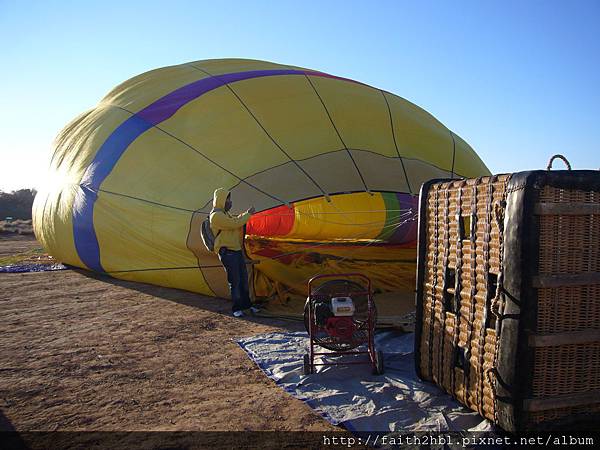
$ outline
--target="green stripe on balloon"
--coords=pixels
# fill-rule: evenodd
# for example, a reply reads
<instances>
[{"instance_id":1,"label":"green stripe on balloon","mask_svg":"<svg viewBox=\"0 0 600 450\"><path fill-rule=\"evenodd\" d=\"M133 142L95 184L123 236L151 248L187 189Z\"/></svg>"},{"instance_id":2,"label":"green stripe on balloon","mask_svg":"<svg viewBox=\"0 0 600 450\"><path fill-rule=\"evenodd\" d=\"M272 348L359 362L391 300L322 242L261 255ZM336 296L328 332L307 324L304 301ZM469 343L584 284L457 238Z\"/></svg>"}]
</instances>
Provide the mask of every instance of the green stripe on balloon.
<instances>
[{"instance_id":1,"label":"green stripe on balloon","mask_svg":"<svg viewBox=\"0 0 600 450\"><path fill-rule=\"evenodd\" d=\"M389 193L385 192L380 194L384 201L386 213L385 223L380 233L375 239L386 241L391 238L395 231L395 225L400 221L400 203L395 193Z\"/></svg>"}]
</instances>

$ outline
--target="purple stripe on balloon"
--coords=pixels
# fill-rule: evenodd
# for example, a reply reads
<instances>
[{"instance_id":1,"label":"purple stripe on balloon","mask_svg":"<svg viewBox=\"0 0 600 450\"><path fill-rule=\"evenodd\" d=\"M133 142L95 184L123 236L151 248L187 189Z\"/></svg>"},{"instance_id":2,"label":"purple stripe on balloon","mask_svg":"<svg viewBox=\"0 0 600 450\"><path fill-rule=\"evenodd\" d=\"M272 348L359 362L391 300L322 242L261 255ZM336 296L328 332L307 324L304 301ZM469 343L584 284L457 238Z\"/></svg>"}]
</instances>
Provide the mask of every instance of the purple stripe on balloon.
<instances>
[{"instance_id":1,"label":"purple stripe on balloon","mask_svg":"<svg viewBox=\"0 0 600 450\"><path fill-rule=\"evenodd\" d=\"M208 77L189 84L178 89L163 97L136 114L140 117L155 125L160 123L174 115L184 105L206 93L225 84L243 80L261 77L281 75L296 75L313 74L311 71L291 70L262 70L233 73Z\"/></svg>"},{"instance_id":2,"label":"purple stripe on balloon","mask_svg":"<svg viewBox=\"0 0 600 450\"><path fill-rule=\"evenodd\" d=\"M182 87L161 98L137 113L135 114L139 117L154 125L157 125L175 114L177 110L192 100L200 96L204 93L224 85L219 79L212 77L208 77L197 81Z\"/></svg>"},{"instance_id":3,"label":"purple stripe on balloon","mask_svg":"<svg viewBox=\"0 0 600 450\"><path fill-rule=\"evenodd\" d=\"M88 268L98 271L104 271L100 257L100 248L93 220L94 212L94 207L98 198L97 191L103 182L112 171L120 158L132 142L153 126L157 125L173 116L184 105L210 91L230 83L254 78L281 75L308 75L352 81L319 72L289 69L261 70L232 73L209 77L198 80L180 88L164 96L132 116L118 127L105 141L86 170L73 209L73 230L76 249L82 261Z\"/></svg>"},{"instance_id":4,"label":"purple stripe on balloon","mask_svg":"<svg viewBox=\"0 0 600 450\"><path fill-rule=\"evenodd\" d=\"M392 243L404 244L416 241L417 237L417 220L410 220L396 229L388 241ZM397 198L400 210L411 210L411 218L418 213L418 198L406 193L396 193Z\"/></svg>"}]
</instances>

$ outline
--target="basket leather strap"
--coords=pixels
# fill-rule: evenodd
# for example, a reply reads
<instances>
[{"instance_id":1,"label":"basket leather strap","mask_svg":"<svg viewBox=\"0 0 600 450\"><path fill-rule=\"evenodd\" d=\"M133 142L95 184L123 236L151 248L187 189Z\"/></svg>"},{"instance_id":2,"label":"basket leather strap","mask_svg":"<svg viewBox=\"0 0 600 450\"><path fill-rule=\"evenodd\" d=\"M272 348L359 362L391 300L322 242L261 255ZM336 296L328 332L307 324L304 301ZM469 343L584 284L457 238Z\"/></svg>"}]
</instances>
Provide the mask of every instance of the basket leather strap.
<instances>
[{"instance_id":1,"label":"basket leather strap","mask_svg":"<svg viewBox=\"0 0 600 450\"><path fill-rule=\"evenodd\" d=\"M501 338L501 333L504 308L503 284L504 274L503 266L504 236L504 218L506 207L506 202L507 188L510 177L505 180L502 201L494 203L494 217L499 230L499 270L496 293L490 304L490 311L496 318L495 332L496 338L494 353L493 363L492 367L487 370L486 375L492 391L494 423L498 423L498 409L497 404L499 399L506 403L506 399L497 397L497 384L502 384L504 388L510 392L513 390L506 385L499 375L497 368ZM508 402L512 402L511 398Z\"/></svg>"}]
</instances>

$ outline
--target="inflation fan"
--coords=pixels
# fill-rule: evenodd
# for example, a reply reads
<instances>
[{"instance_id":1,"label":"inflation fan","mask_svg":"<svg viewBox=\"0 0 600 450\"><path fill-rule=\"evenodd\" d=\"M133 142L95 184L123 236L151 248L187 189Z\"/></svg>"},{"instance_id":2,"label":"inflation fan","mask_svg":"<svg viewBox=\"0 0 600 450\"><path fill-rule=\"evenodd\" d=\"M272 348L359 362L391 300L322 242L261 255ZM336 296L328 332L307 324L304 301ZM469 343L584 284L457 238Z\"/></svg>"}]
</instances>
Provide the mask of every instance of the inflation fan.
<instances>
[{"instance_id":1,"label":"inflation fan","mask_svg":"<svg viewBox=\"0 0 600 450\"><path fill-rule=\"evenodd\" d=\"M373 299L370 279L366 276L358 273L319 275L312 278L308 284L308 296L304 310L304 323L309 336L309 351L304 356L304 371L306 375L314 373L315 366L322 365L370 364L374 374L383 374L383 354L374 348L374 332L376 320L376 309ZM359 354L368 355L369 360L349 361L345 357L343 361L335 357ZM327 357L328 361L315 362L315 356ZM315 352L316 345L330 352Z\"/></svg>"}]
</instances>

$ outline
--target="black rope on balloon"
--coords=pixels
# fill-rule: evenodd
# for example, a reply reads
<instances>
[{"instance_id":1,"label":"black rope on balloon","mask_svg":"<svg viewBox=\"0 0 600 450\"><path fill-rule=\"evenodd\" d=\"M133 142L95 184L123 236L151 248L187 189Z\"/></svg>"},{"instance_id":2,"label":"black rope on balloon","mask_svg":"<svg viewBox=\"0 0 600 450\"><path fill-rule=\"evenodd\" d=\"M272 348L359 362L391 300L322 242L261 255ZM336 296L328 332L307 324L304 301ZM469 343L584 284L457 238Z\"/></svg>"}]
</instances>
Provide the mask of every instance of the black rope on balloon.
<instances>
[{"instance_id":1,"label":"black rope on balloon","mask_svg":"<svg viewBox=\"0 0 600 450\"><path fill-rule=\"evenodd\" d=\"M392 112L388 101L384 91L380 89L380 91L385 101L389 115L391 131L395 148L401 163L402 167L406 180L408 189L411 194L412 191L403 159L400 154L395 134L393 119Z\"/></svg>"},{"instance_id":2,"label":"black rope on balloon","mask_svg":"<svg viewBox=\"0 0 600 450\"><path fill-rule=\"evenodd\" d=\"M145 199L121 193L119 193L100 188L95 192L102 192L108 194L127 198L162 207L182 211L196 213L204 214L208 215L209 213L183 208L165 204L158 202Z\"/></svg>"},{"instance_id":3,"label":"black rope on balloon","mask_svg":"<svg viewBox=\"0 0 600 450\"><path fill-rule=\"evenodd\" d=\"M96 272L96 273L108 275L116 274L142 272L155 271L205 269L215 268L216 269L222 269L222 265L202 265L198 264L193 266L161 267L138 269L130 269ZM281 254L274 257L269 257L268 260L276 260L290 255L306 253L307 250L321 247L327 245L331 245L330 241L317 244L306 246L301 250L294 251ZM376 240L370 240L370 242L356 245L358 247L345 257L338 260L339 263L351 257L354 253L360 249L365 248L379 241ZM409 222L416 220L416 215L414 215L406 220L396 223L387 225L382 228L391 228L396 229L404 225ZM358 238L371 232L369 231L352 237L354 238Z\"/></svg>"},{"instance_id":4,"label":"black rope on balloon","mask_svg":"<svg viewBox=\"0 0 600 450\"><path fill-rule=\"evenodd\" d=\"M453 148L452 163L451 174L451 178L454 179L455 172L454 171L455 165L456 145L456 144L453 132L449 130L452 140Z\"/></svg>"},{"instance_id":5,"label":"black rope on balloon","mask_svg":"<svg viewBox=\"0 0 600 450\"><path fill-rule=\"evenodd\" d=\"M237 175L224 167L191 145L159 126L147 120L133 112L126 109L120 106L110 104L109 106L119 109L137 117L167 135L174 139L201 156L212 164L218 167L243 183L274 200L283 204L287 205L287 202L263 190Z\"/></svg>"},{"instance_id":6,"label":"black rope on balloon","mask_svg":"<svg viewBox=\"0 0 600 450\"><path fill-rule=\"evenodd\" d=\"M363 176L359 169L357 164L334 122L332 117L324 101L314 85L307 74L305 74L305 77L317 96L321 103L337 135L348 154L364 186L366 192L370 193L371 192L367 185Z\"/></svg>"},{"instance_id":7,"label":"black rope on balloon","mask_svg":"<svg viewBox=\"0 0 600 450\"><path fill-rule=\"evenodd\" d=\"M139 272L154 271L173 270L204 269L205 268L223 268L223 265L212 265L202 266L196 265L194 266L189 266L167 267L161 267L140 269L118 270L114 271L96 272L98 273L110 275L111 274Z\"/></svg>"},{"instance_id":8,"label":"black rope on balloon","mask_svg":"<svg viewBox=\"0 0 600 450\"><path fill-rule=\"evenodd\" d=\"M379 223L379 221L358 223L349 223L328 221L319 217L325 215L343 215L360 213L361 214L372 214L382 212L396 212L408 214L413 210L409 208L404 209L369 210L361 211L352 211L320 212L315 214L307 213L301 213L308 218L325 223L347 226L358 226L360 227ZM115 192L100 188L96 190L90 188L91 191L97 193L101 192L112 195L126 198L170 209L204 215L208 215L211 213L198 210L194 210L165 204L158 202L126 194ZM275 213L265 214L263 211L260 217L287 217L288 214Z\"/></svg>"},{"instance_id":9,"label":"black rope on balloon","mask_svg":"<svg viewBox=\"0 0 600 450\"><path fill-rule=\"evenodd\" d=\"M348 211L322 212L315 214L301 212L303 216L305 216L309 219L331 224L347 226L356 226L361 227L379 223L379 221L358 223L335 222L323 219L319 216L328 215L345 215L354 213L367 214L383 212L399 212L401 217L411 213L412 209L410 207L405 209L368 210L362 211ZM126 194L115 192L100 188L96 190L89 188L92 192L97 193L101 192L103 193L135 200L153 205L184 212L204 215L208 215L211 213L205 211L195 210L169 205L154 201ZM268 214L262 213L260 217L287 217L289 214L282 214L277 212Z\"/></svg>"},{"instance_id":10,"label":"black rope on balloon","mask_svg":"<svg viewBox=\"0 0 600 450\"><path fill-rule=\"evenodd\" d=\"M271 141L305 176L309 179L326 198L330 198L328 194L306 170L294 159L290 156L261 123L252 111L228 82L223 83L235 97ZM200 71L211 77L219 79L219 75L214 75L203 69L190 64L190 66Z\"/></svg>"}]
</instances>

